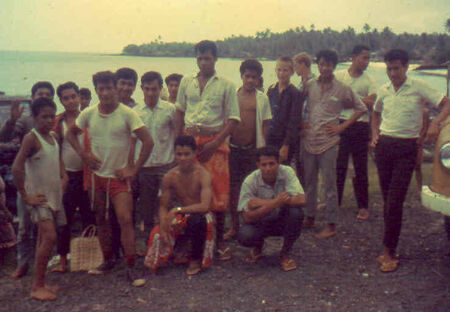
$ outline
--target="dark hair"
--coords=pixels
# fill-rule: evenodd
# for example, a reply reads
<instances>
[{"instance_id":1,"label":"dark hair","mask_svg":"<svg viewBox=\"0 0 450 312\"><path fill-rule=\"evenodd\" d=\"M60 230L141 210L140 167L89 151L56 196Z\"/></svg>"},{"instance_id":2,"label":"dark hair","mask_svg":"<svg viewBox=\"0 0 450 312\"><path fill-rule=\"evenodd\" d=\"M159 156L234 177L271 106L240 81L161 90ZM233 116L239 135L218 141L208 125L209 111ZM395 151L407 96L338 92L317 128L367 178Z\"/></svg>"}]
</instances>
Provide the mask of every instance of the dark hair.
<instances>
[{"instance_id":1,"label":"dark hair","mask_svg":"<svg viewBox=\"0 0 450 312\"><path fill-rule=\"evenodd\" d=\"M193 136L185 135L179 135L175 140L174 145L175 147L180 146L185 146L190 147L194 152L197 148L197 145L195 140Z\"/></svg>"},{"instance_id":2,"label":"dark hair","mask_svg":"<svg viewBox=\"0 0 450 312\"><path fill-rule=\"evenodd\" d=\"M158 83L161 88L163 84L163 80L161 74L158 72L152 71L148 71L150 72L146 72L141 78L141 84L154 82L152 81L157 80Z\"/></svg>"},{"instance_id":3,"label":"dark hair","mask_svg":"<svg viewBox=\"0 0 450 312\"><path fill-rule=\"evenodd\" d=\"M368 46L364 45L358 45L354 46L354 47L352 51L352 56L356 56L360 54L361 52L366 51L370 51L370 48Z\"/></svg>"},{"instance_id":4,"label":"dark hair","mask_svg":"<svg viewBox=\"0 0 450 312\"><path fill-rule=\"evenodd\" d=\"M205 40L201 41L195 45L195 52L196 54L201 53L205 53L210 50L213 56L217 56L217 48L216 44L212 41L208 40Z\"/></svg>"},{"instance_id":5,"label":"dark hair","mask_svg":"<svg viewBox=\"0 0 450 312\"><path fill-rule=\"evenodd\" d=\"M53 86L50 82L46 81L40 81L36 83L32 86L31 93L31 94L33 97L38 90L39 89L45 88L50 90L53 97L55 93L55 91Z\"/></svg>"},{"instance_id":6,"label":"dark hair","mask_svg":"<svg viewBox=\"0 0 450 312\"><path fill-rule=\"evenodd\" d=\"M57 94L60 99L62 95L63 90L72 89L78 94L80 93L78 86L73 82L69 81L71 82L67 82L58 86L57 90Z\"/></svg>"},{"instance_id":7,"label":"dark hair","mask_svg":"<svg viewBox=\"0 0 450 312\"><path fill-rule=\"evenodd\" d=\"M91 98L91 91L87 88L81 88L79 91L80 96L85 97Z\"/></svg>"},{"instance_id":8,"label":"dark hair","mask_svg":"<svg viewBox=\"0 0 450 312\"><path fill-rule=\"evenodd\" d=\"M289 64L292 70L294 69L294 63L291 57L289 56L281 56L277 59L277 63L280 62L290 63Z\"/></svg>"},{"instance_id":9,"label":"dark hair","mask_svg":"<svg viewBox=\"0 0 450 312\"><path fill-rule=\"evenodd\" d=\"M171 81L176 81L177 83L181 83L180 82L183 77L183 75L176 73L174 73L169 75L165 78L165 82L167 86Z\"/></svg>"},{"instance_id":10,"label":"dark hair","mask_svg":"<svg viewBox=\"0 0 450 312\"><path fill-rule=\"evenodd\" d=\"M54 109L56 113L57 108L55 103L53 100L46 98L39 98L32 102L31 107L32 116L34 117L38 116L41 111L44 107L50 107Z\"/></svg>"},{"instance_id":11,"label":"dark hair","mask_svg":"<svg viewBox=\"0 0 450 312\"><path fill-rule=\"evenodd\" d=\"M404 65L408 64L409 60L409 57L408 52L402 49L391 49L385 54L384 59L385 62L391 62L397 60L398 60Z\"/></svg>"},{"instance_id":12,"label":"dark hair","mask_svg":"<svg viewBox=\"0 0 450 312\"><path fill-rule=\"evenodd\" d=\"M316 61L318 64L321 58L325 59L326 62L330 62L334 64L334 66L336 66L338 61L338 56L336 51L332 50L320 50L316 55Z\"/></svg>"},{"instance_id":13,"label":"dark hair","mask_svg":"<svg viewBox=\"0 0 450 312\"><path fill-rule=\"evenodd\" d=\"M272 146L265 146L267 147L258 148L257 151L257 159L258 163L260 161L260 157L264 156L271 157L275 157L278 162L279 160L279 151L276 147Z\"/></svg>"},{"instance_id":14,"label":"dark hair","mask_svg":"<svg viewBox=\"0 0 450 312\"><path fill-rule=\"evenodd\" d=\"M99 72L93 75L93 81L94 87L98 87L96 86L100 83L107 83L112 82L116 87L117 83L117 79L115 74L110 71L102 71L104 72Z\"/></svg>"},{"instance_id":15,"label":"dark hair","mask_svg":"<svg viewBox=\"0 0 450 312\"><path fill-rule=\"evenodd\" d=\"M121 68L116 71L115 73L117 81L120 79L131 80L133 80L134 84L135 85L136 85L138 77L136 71L130 68L128 68L124 67L126 68Z\"/></svg>"},{"instance_id":16,"label":"dark hair","mask_svg":"<svg viewBox=\"0 0 450 312\"><path fill-rule=\"evenodd\" d=\"M240 66L240 72L242 76L245 72L247 70L255 71L259 77L260 75L261 77L263 70L263 68L261 64L258 60L254 59L247 59L242 62Z\"/></svg>"},{"instance_id":17,"label":"dark hair","mask_svg":"<svg viewBox=\"0 0 450 312\"><path fill-rule=\"evenodd\" d=\"M303 52L294 56L294 60L295 62L301 64L299 63L304 63L307 68L310 68L311 64L311 58L307 53Z\"/></svg>"}]
</instances>

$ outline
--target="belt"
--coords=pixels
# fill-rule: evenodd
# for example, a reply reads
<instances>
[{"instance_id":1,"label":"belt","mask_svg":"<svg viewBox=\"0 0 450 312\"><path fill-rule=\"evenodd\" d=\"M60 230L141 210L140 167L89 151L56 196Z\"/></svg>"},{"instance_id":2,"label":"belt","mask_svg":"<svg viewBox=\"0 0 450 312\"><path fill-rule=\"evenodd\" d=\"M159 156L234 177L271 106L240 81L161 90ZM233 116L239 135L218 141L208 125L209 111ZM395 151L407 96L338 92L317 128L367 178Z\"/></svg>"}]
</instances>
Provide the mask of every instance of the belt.
<instances>
[{"instance_id":1,"label":"belt","mask_svg":"<svg viewBox=\"0 0 450 312\"><path fill-rule=\"evenodd\" d=\"M246 145L237 145L230 142L229 145L232 148L244 150L251 150L256 148L256 145L253 143Z\"/></svg>"}]
</instances>

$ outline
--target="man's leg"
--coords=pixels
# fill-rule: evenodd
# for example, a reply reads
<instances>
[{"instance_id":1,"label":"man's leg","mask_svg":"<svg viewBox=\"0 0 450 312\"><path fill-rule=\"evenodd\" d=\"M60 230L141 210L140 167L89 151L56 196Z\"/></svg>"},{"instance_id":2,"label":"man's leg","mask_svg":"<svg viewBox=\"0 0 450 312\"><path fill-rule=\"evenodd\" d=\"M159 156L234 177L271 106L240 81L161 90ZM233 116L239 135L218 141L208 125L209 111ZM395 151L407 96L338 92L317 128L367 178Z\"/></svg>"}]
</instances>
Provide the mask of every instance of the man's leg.
<instances>
[{"instance_id":1,"label":"man's leg","mask_svg":"<svg viewBox=\"0 0 450 312\"><path fill-rule=\"evenodd\" d=\"M145 232L145 237L148 238L148 234L152 229L154 225L154 220L158 210L159 205L158 196L161 178L158 174L152 173L150 168L144 168L140 170L138 175L139 187L139 191L140 195L137 201L136 210L136 220L139 225L142 221L144 224Z\"/></svg>"},{"instance_id":2,"label":"man's leg","mask_svg":"<svg viewBox=\"0 0 450 312\"><path fill-rule=\"evenodd\" d=\"M87 191L83 189L83 171L79 172L70 173L73 177L74 181L74 187L76 195L75 196L77 205L79 209L83 229L90 225L95 224L95 216L94 211L92 211L88 193Z\"/></svg>"},{"instance_id":3,"label":"man's leg","mask_svg":"<svg viewBox=\"0 0 450 312\"><path fill-rule=\"evenodd\" d=\"M200 214L192 214L188 217L187 224L185 231L186 237L190 240L191 244L191 257L187 272L190 276L199 272L201 268L203 251L206 239L206 231L207 227L206 220L205 216Z\"/></svg>"},{"instance_id":4,"label":"man's leg","mask_svg":"<svg viewBox=\"0 0 450 312\"><path fill-rule=\"evenodd\" d=\"M304 169L305 185L306 205L304 209L306 218L305 217L304 227L314 227L314 220L316 212L317 200L318 176L319 172L318 163L318 159L317 155L311 154L307 151L304 148L302 152Z\"/></svg>"},{"instance_id":5,"label":"man's leg","mask_svg":"<svg viewBox=\"0 0 450 312\"><path fill-rule=\"evenodd\" d=\"M121 192L116 194L111 198L114 209L116 213L117 219L120 226L121 234L121 240L122 246L124 250L126 261L128 267L134 267L135 261L135 233L134 229L132 213L133 209L133 200L131 192Z\"/></svg>"},{"instance_id":6,"label":"man's leg","mask_svg":"<svg viewBox=\"0 0 450 312\"><path fill-rule=\"evenodd\" d=\"M114 266L113 263L113 254L111 242L111 231L110 216L106 216L107 211L106 206L106 195L105 191L101 190L96 190L94 198L94 207L99 240L105 260L105 264L108 264L108 269L110 269ZM110 206L109 209L113 209Z\"/></svg>"},{"instance_id":7,"label":"man's leg","mask_svg":"<svg viewBox=\"0 0 450 312\"><path fill-rule=\"evenodd\" d=\"M352 151L352 157L355 173L355 177L353 180L354 193L357 201L359 211L358 214L358 218L363 220L369 218L368 207L368 202L369 198L368 189L368 152L369 130L369 125L364 122L358 122L354 137Z\"/></svg>"},{"instance_id":8,"label":"man's leg","mask_svg":"<svg viewBox=\"0 0 450 312\"><path fill-rule=\"evenodd\" d=\"M288 271L296 269L297 266L295 261L291 255L291 251L292 247L296 240L300 237L303 220L303 214L302 207L298 206L299 207L285 207L281 208L279 215L279 221L282 225L283 244L282 248L280 252L280 260L281 266L284 271Z\"/></svg>"},{"instance_id":9,"label":"man's leg","mask_svg":"<svg viewBox=\"0 0 450 312\"><path fill-rule=\"evenodd\" d=\"M341 136L338 148L337 165L336 163L337 180L338 202L340 207L342 201L345 184L346 179L346 175L348 167L349 157L352 145L356 143L351 141L350 131L353 130L351 126L345 130L341 135Z\"/></svg>"},{"instance_id":10,"label":"man's leg","mask_svg":"<svg viewBox=\"0 0 450 312\"><path fill-rule=\"evenodd\" d=\"M316 235L317 238L327 238L332 236L336 234L335 225L336 225L338 209L338 201L336 181L336 162L338 146L337 145L330 148L326 151L319 155L319 166L322 174L325 192L326 200L326 204L325 213L327 221L327 226L323 231Z\"/></svg>"}]
</instances>

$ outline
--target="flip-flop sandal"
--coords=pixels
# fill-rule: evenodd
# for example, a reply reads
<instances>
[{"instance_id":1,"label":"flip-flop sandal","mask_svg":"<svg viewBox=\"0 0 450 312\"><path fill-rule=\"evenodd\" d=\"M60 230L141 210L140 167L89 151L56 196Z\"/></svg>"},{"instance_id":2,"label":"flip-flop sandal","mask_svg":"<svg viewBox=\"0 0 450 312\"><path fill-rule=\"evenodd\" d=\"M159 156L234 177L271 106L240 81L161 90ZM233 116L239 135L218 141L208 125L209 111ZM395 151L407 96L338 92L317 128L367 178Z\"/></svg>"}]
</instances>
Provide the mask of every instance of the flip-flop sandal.
<instances>
[{"instance_id":1,"label":"flip-flop sandal","mask_svg":"<svg viewBox=\"0 0 450 312\"><path fill-rule=\"evenodd\" d=\"M222 249L217 249L217 253L219 254L218 259L218 260L223 261L230 260L232 257L232 250L228 247L224 248L226 249L220 250Z\"/></svg>"},{"instance_id":2,"label":"flip-flop sandal","mask_svg":"<svg viewBox=\"0 0 450 312\"><path fill-rule=\"evenodd\" d=\"M381 265L386 261L385 258L385 256L383 255L379 255L381 256L377 257L376 261ZM394 256L393 261L397 261L398 263L398 257L396 256Z\"/></svg>"},{"instance_id":3,"label":"flip-flop sandal","mask_svg":"<svg viewBox=\"0 0 450 312\"><path fill-rule=\"evenodd\" d=\"M255 249L252 249L249 254L249 255L246 256L245 261L246 262L250 264L252 264L257 263L259 259L263 256L262 251L259 253L255 253Z\"/></svg>"},{"instance_id":4,"label":"flip-flop sandal","mask_svg":"<svg viewBox=\"0 0 450 312\"><path fill-rule=\"evenodd\" d=\"M383 272L387 273L396 271L398 267L399 263L398 261L394 260L392 261L386 261L381 264L380 270Z\"/></svg>"},{"instance_id":5,"label":"flip-flop sandal","mask_svg":"<svg viewBox=\"0 0 450 312\"><path fill-rule=\"evenodd\" d=\"M281 260L280 264L283 271L287 272L288 271L295 270L297 267L295 260L291 258L286 258L282 260Z\"/></svg>"},{"instance_id":6,"label":"flip-flop sandal","mask_svg":"<svg viewBox=\"0 0 450 312\"><path fill-rule=\"evenodd\" d=\"M186 270L186 274L191 276L194 275L198 274L201 270L201 267L195 267L193 268L189 268Z\"/></svg>"}]
</instances>

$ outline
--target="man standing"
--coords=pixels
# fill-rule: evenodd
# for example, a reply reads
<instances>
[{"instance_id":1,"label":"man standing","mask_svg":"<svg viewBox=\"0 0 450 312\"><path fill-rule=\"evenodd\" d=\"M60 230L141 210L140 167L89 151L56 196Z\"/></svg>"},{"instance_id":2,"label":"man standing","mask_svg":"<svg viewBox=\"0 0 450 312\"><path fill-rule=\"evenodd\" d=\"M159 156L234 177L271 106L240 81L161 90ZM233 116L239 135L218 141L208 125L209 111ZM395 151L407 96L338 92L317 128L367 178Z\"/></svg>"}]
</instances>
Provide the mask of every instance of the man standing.
<instances>
[{"instance_id":1,"label":"man standing","mask_svg":"<svg viewBox=\"0 0 450 312\"><path fill-rule=\"evenodd\" d=\"M369 113L366 112L354 123L342 132L339 144L337 163L337 185L339 206L341 205L345 183L346 176L350 155L352 159L355 172L355 176L353 182L354 191L359 211L356 219L365 220L369 218L368 205L368 146L370 133L369 128ZM358 95L369 111L371 111L376 99L376 84L373 78L365 71L369 63L370 57L370 51L368 47L362 45L358 45L353 48L351 66L346 70L339 71L334 74L336 79L351 87L354 92ZM343 123L351 117L354 112L354 109L343 109L338 122Z\"/></svg>"},{"instance_id":2,"label":"man standing","mask_svg":"<svg viewBox=\"0 0 450 312\"><path fill-rule=\"evenodd\" d=\"M133 271L135 260L135 235L132 217L133 206L131 190L129 182L137 173L149 156L153 145L149 132L135 111L124 105L119 103L117 94L116 77L111 71L97 73L93 76L93 80L96 92L100 100L99 104L86 109L80 114L75 123L67 133L66 137L83 160L92 170L91 176L88 182L88 187L95 210L100 242L105 260L103 264L91 272L95 274L102 274L112 269L115 265L113 258L111 243L111 229L108 214L111 202L121 228L121 240L128 268L128 277L133 280L135 275ZM132 133L143 143L139 158L134 165L128 163ZM79 143L77 135L87 129L90 143L90 150L84 150Z\"/></svg>"},{"instance_id":3,"label":"man standing","mask_svg":"<svg viewBox=\"0 0 450 312\"><path fill-rule=\"evenodd\" d=\"M306 84L305 91L309 98L309 111L307 117L307 127L303 141L303 149L302 153L305 175L307 204L305 209L306 215L304 227L313 227L317 202L317 191L319 170L321 171L325 190L326 204L325 212L327 220L327 225L325 229L315 236L319 238L327 238L336 235L335 225L337 220L338 201L336 183L336 163L339 134L358 119L367 109L350 87L334 79L333 72L337 64L338 57L336 52L329 50L322 50L317 55L317 60L320 76ZM343 123L339 123L340 112L345 108L354 108L355 111L350 118Z\"/></svg>"},{"instance_id":4,"label":"man standing","mask_svg":"<svg viewBox=\"0 0 450 312\"><path fill-rule=\"evenodd\" d=\"M229 81L216 73L215 66L217 59L217 48L214 42L205 40L200 42L195 46L195 50L199 72L193 75L185 77L181 81L178 93L175 129L177 134L185 132L195 137L198 147L198 159L203 166L208 169L212 176L213 200L211 208L215 215L217 224L217 234L216 238L217 248L223 259L230 259L232 250L224 248L223 240L224 220L224 214L228 207L229 197L229 173L228 162L229 146L225 140L232 132L240 120L239 107L237 99L235 86Z\"/></svg>"},{"instance_id":5,"label":"man standing","mask_svg":"<svg viewBox=\"0 0 450 312\"><path fill-rule=\"evenodd\" d=\"M375 157L384 204L384 221L385 225L383 242L384 246L384 253L377 258L382 272L391 272L397 270L399 262L395 254L401 232L403 204L416 162L418 141L420 141L420 133L423 126L423 118L425 102L442 107L440 114L433 120L428 129L426 141L430 141L438 135L440 122L444 121L450 113L450 102L448 98L422 81L414 78L406 77L409 64L409 55L405 50L394 49L387 52L384 58L387 68L387 74L390 81L380 88L372 117L372 139L371 144L375 149Z\"/></svg>"},{"instance_id":6,"label":"man standing","mask_svg":"<svg viewBox=\"0 0 450 312\"><path fill-rule=\"evenodd\" d=\"M131 108L137 106L132 96L135 90L137 83L137 79L138 77L136 71L130 68L121 68L117 70L115 74L117 78L117 89L119 98L119 102Z\"/></svg>"},{"instance_id":7,"label":"man standing","mask_svg":"<svg viewBox=\"0 0 450 312\"><path fill-rule=\"evenodd\" d=\"M304 192L294 171L291 167L279 164L279 151L272 146L258 149L257 162L258 169L249 175L242 185L239 202L238 210L242 213L245 224L239 230L238 239L241 244L247 247L254 247L245 260L250 263L254 263L261 257L265 238L269 236L283 236L284 240L280 255L280 266L285 271L296 270L296 264L290 253L292 246L300 236L303 218L302 207L305 203Z\"/></svg>"}]
</instances>

